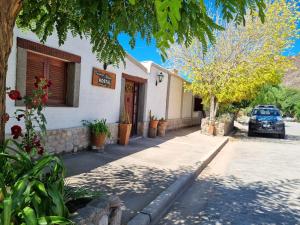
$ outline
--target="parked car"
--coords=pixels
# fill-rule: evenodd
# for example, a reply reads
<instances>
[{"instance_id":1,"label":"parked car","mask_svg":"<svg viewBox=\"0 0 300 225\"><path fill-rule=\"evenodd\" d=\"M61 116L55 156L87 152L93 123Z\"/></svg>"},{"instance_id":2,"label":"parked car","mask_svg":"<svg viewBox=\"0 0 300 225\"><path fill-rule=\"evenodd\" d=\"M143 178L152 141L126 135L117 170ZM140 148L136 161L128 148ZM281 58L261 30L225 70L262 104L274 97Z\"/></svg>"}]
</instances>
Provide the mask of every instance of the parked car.
<instances>
[{"instance_id":1,"label":"parked car","mask_svg":"<svg viewBox=\"0 0 300 225\"><path fill-rule=\"evenodd\" d=\"M248 134L248 136L252 136L256 134L274 134L278 135L279 138L285 138L285 125L280 111L276 106L270 105L260 105L255 107L252 111L250 115Z\"/></svg>"}]
</instances>

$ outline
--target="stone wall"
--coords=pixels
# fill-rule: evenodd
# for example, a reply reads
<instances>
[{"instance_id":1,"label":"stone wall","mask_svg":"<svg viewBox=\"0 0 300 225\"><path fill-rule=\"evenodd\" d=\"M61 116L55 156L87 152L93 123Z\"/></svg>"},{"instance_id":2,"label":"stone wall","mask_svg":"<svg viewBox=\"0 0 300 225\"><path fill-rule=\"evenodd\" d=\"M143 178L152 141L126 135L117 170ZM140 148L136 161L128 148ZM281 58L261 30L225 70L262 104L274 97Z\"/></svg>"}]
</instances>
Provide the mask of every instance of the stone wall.
<instances>
[{"instance_id":1,"label":"stone wall","mask_svg":"<svg viewBox=\"0 0 300 225\"><path fill-rule=\"evenodd\" d=\"M90 133L88 128L86 127L77 127L73 128L70 128L50 130L47 131L47 137L46 141L47 151L58 154L60 153L76 151L81 150L87 148L90 144ZM116 143L118 138L118 125L119 124L116 123L112 124L108 124L109 128L111 132L111 138L107 138L106 143L109 144Z\"/></svg>"},{"instance_id":2,"label":"stone wall","mask_svg":"<svg viewBox=\"0 0 300 225\"><path fill-rule=\"evenodd\" d=\"M230 134L233 130L234 126L234 120L233 118L229 120L217 120L215 124L215 135L220 136L226 136ZM202 119L201 126L201 133L205 134L209 134L208 130L209 128L209 119L208 117L204 119Z\"/></svg>"},{"instance_id":3,"label":"stone wall","mask_svg":"<svg viewBox=\"0 0 300 225\"><path fill-rule=\"evenodd\" d=\"M71 220L77 225L121 225L122 207L123 207L121 202L119 198L117 197L113 197L107 200L103 199L98 199L94 200L91 202L85 207L81 209L80 209L72 215Z\"/></svg>"},{"instance_id":4,"label":"stone wall","mask_svg":"<svg viewBox=\"0 0 300 225\"><path fill-rule=\"evenodd\" d=\"M185 127L193 126L198 125L200 125L201 121L201 119L199 118L180 118L178 119L168 119L168 121L167 130L171 130L178 129Z\"/></svg>"}]
</instances>

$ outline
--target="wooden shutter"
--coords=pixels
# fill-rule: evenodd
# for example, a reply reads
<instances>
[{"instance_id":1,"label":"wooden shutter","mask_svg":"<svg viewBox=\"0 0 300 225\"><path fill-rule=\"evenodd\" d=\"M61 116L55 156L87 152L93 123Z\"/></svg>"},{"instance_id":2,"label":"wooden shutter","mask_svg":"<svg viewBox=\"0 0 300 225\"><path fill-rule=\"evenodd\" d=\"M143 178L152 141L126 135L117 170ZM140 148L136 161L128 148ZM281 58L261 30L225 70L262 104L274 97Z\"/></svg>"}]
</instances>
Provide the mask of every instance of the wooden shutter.
<instances>
[{"instance_id":1,"label":"wooden shutter","mask_svg":"<svg viewBox=\"0 0 300 225\"><path fill-rule=\"evenodd\" d=\"M66 80L67 68L67 63L61 60L30 52L28 52L27 59L27 64L26 87L26 95L31 95L34 87L35 77L43 77L48 79L52 81L52 86L48 89L49 94L49 98L48 103L49 106L60 106L66 104L66 86L67 78Z\"/></svg>"},{"instance_id":2,"label":"wooden shutter","mask_svg":"<svg viewBox=\"0 0 300 225\"><path fill-rule=\"evenodd\" d=\"M66 83L67 79L66 74L66 63L63 61L51 58L49 60L49 72L48 79L52 81L52 85L49 89L49 105L65 105L66 103Z\"/></svg>"},{"instance_id":3,"label":"wooden shutter","mask_svg":"<svg viewBox=\"0 0 300 225\"><path fill-rule=\"evenodd\" d=\"M46 75L47 66L47 62L46 58L40 55L32 53L33 52L28 52L27 55L27 65L26 84L26 95L30 96L32 93L33 88L34 90L35 77L45 77Z\"/></svg>"}]
</instances>

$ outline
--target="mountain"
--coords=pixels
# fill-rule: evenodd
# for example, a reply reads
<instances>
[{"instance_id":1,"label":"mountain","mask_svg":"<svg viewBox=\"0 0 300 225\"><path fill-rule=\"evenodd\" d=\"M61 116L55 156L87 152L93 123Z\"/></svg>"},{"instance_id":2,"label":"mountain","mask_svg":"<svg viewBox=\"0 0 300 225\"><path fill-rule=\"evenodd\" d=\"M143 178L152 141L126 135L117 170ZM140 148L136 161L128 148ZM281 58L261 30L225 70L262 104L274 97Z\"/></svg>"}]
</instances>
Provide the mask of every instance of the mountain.
<instances>
[{"instance_id":1,"label":"mountain","mask_svg":"<svg viewBox=\"0 0 300 225\"><path fill-rule=\"evenodd\" d=\"M300 89L300 54L299 56L291 57L294 61L295 65L296 68L289 70L283 78L283 82L282 82L284 86L297 89Z\"/></svg>"}]
</instances>

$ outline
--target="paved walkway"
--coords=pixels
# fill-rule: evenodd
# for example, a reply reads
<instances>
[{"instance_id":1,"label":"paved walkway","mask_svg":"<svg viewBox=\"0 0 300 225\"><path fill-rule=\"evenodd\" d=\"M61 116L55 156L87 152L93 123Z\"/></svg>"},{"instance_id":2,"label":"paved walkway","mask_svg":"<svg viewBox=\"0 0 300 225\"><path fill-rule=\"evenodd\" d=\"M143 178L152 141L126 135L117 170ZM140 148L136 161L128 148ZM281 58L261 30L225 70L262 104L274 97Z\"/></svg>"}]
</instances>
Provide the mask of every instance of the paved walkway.
<instances>
[{"instance_id":1,"label":"paved walkway","mask_svg":"<svg viewBox=\"0 0 300 225\"><path fill-rule=\"evenodd\" d=\"M300 224L300 123L286 123L287 138L283 140L268 136L262 137L254 137L248 138L246 128L240 125L241 130L232 139L203 172L187 192L179 199L175 203L166 216L160 221L159 225L229 224L240 225L265 224L288 224L293 225Z\"/></svg>"},{"instance_id":2,"label":"paved walkway","mask_svg":"<svg viewBox=\"0 0 300 225\"><path fill-rule=\"evenodd\" d=\"M171 132L164 138L155 138L157 139L143 138L131 142L128 146L111 145L107 146L104 153L84 152L64 155L64 160L68 173L68 183L72 185L85 186L95 190L102 190L106 195L117 194L124 201L126 208L122 221L125 225L136 213L147 205L159 194L166 188L175 181L176 177L192 170L196 167L196 163L206 154L219 146L224 140L224 138L201 135L197 126L193 128L183 129Z\"/></svg>"}]
</instances>

